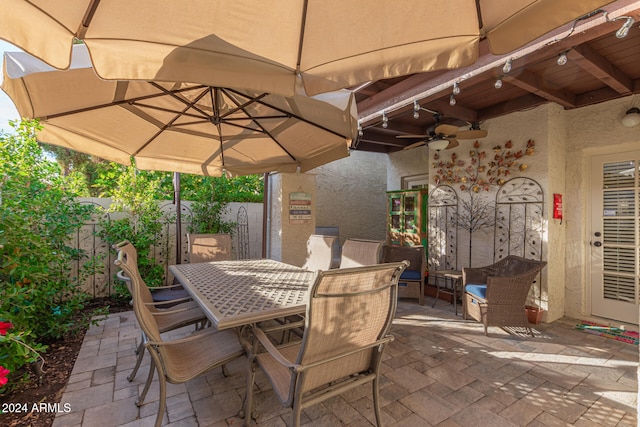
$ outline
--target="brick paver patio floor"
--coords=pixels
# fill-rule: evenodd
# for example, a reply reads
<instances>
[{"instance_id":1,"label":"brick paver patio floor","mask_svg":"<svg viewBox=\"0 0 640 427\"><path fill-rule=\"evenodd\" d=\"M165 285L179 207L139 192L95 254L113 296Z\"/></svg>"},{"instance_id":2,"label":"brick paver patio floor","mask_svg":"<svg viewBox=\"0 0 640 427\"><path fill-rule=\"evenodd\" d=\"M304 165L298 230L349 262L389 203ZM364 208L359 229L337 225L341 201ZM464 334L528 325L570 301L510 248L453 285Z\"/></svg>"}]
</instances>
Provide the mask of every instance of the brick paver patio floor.
<instances>
[{"instance_id":1,"label":"brick paver patio floor","mask_svg":"<svg viewBox=\"0 0 640 427\"><path fill-rule=\"evenodd\" d=\"M396 339L386 350L381 387L382 414L385 426L564 426L637 426L638 346L574 330L577 320L564 318L551 324L536 325L536 338L492 327L485 338L481 324L454 315L452 306L442 303L433 309L428 298L424 307L412 300L400 301L392 331ZM70 404L71 412L57 414L53 427L82 426L153 426L158 403L158 383L152 385L146 404L139 408L134 403L146 379L150 357L146 354L144 363L133 383L126 379L136 361L135 348L141 338L133 311L113 315L88 331L61 402ZM237 416L244 394L246 361L240 358L228 366L230 374L227 378L218 370L205 377L180 385L168 385L167 412L164 416L163 426L240 426L243 420ZM303 415L303 426L375 426L370 386L364 386L307 409ZM289 426L291 422L290 410L282 408L270 389L268 381L258 373L256 396L257 426ZM190 331L184 329L173 333L176 337Z\"/></svg>"}]
</instances>

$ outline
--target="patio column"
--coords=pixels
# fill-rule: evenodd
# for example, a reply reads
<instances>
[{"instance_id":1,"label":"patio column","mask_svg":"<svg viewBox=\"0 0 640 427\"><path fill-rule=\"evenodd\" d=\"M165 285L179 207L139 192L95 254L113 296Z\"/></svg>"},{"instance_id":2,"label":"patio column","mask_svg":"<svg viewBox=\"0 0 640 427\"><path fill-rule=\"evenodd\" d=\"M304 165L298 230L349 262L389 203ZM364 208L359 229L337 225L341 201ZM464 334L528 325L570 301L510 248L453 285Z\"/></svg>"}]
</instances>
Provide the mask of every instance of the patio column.
<instances>
[{"instance_id":1,"label":"patio column","mask_svg":"<svg viewBox=\"0 0 640 427\"><path fill-rule=\"evenodd\" d=\"M309 236L315 233L316 219L316 176L312 174L300 173L279 173L270 176L270 221L268 225L269 245L267 257L294 265L302 266L306 259L306 243Z\"/></svg>"}]
</instances>

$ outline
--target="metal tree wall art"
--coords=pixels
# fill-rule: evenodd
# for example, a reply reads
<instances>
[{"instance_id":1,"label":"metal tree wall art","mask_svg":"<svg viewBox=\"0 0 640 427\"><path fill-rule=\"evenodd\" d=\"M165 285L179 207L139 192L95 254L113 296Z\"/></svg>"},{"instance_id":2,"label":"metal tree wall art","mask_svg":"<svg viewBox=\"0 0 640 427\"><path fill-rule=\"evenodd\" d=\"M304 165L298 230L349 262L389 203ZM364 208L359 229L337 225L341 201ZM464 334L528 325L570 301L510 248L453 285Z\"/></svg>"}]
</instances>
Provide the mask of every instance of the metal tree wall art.
<instances>
[{"instance_id":1,"label":"metal tree wall art","mask_svg":"<svg viewBox=\"0 0 640 427\"><path fill-rule=\"evenodd\" d=\"M469 255L468 265L470 268L472 259L473 235L478 231L493 227L495 223L494 203L485 196L470 190L468 199L462 199L459 203L460 207L452 219L453 224L459 228L466 230L469 234L469 248L468 257Z\"/></svg>"},{"instance_id":2,"label":"metal tree wall art","mask_svg":"<svg viewBox=\"0 0 640 427\"><path fill-rule=\"evenodd\" d=\"M434 181L436 185L457 185L462 192L468 193L468 197L460 199L458 211L452 217L452 222L455 226L465 230L469 233L469 266L471 266L473 234L481 230L494 227L496 220L495 204L480 193L491 191L495 186L503 186L512 174L527 171L528 165L522 160L526 156L531 156L535 154L535 144L534 140L528 140L525 146L521 149L515 149L513 143L510 139L503 145L497 145L492 147L491 151L482 150L480 141L475 141L467 159L462 159L455 151L450 154L449 160L443 159L438 151L434 154L432 166L435 170Z\"/></svg>"},{"instance_id":3,"label":"metal tree wall art","mask_svg":"<svg viewBox=\"0 0 640 427\"><path fill-rule=\"evenodd\" d=\"M458 197L454 189L447 185L441 185L432 190L429 195L428 217L429 235L428 244L429 268L431 271L444 270L457 270L457 249L458 251L457 227L454 222L454 218L458 216Z\"/></svg>"},{"instance_id":4,"label":"metal tree wall art","mask_svg":"<svg viewBox=\"0 0 640 427\"><path fill-rule=\"evenodd\" d=\"M526 258L537 260L542 260L542 255L544 228L544 197L542 187L535 181L529 178L520 177L507 180L496 195L495 204L494 263L509 255L516 255ZM536 280L538 286L531 287L534 293L540 304L542 299L542 285L540 275Z\"/></svg>"}]
</instances>

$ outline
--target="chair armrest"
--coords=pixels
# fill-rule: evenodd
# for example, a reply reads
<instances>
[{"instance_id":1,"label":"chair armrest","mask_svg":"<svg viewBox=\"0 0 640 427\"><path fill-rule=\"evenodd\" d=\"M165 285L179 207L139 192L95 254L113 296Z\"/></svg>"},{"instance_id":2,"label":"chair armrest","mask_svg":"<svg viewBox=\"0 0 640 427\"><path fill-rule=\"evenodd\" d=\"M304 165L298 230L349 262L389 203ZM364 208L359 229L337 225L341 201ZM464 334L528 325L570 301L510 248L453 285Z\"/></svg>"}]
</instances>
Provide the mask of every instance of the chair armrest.
<instances>
[{"instance_id":1,"label":"chair armrest","mask_svg":"<svg viewBox=\"0 0 640 427\"><path fill-rule=\"evenodd\" d=\"M394 335L388 335L380 339L375 342L365 346L358 347L352 350L339 354L332 357L316 361L315 362L306 364L298 369L298 373L299 372L324 364L350 356L372 348L379 347L388 343L394 340Z\"/></svg>"},{"instance_id":2,"label":"chair armrest","mask_svg":"<svg viewBox=\"0 0 640 427\"><path fill-rule=\"evenodd\" d=\"M194 333L186 337L174 340L162 341L146 341L146 346L151 345L161 347L168 347L185 344L191 342L204 340L208 339L210 335L214 335L218 331L211 328L207 328Z\"/></svg>"},{"instance_id":3,"label":"chair armrest","mask_svg":"<svg viewBox=\"0 0 640 427\"><path fill-rule=\"evenodd\" d=\"M289 361L281 354L275 346L269 339L265 333L262 329L256 327L252 329L254 336L271 356L279 363L289 369L296 371L300 366Z\"/></svg>"},{"instance_id":4,"label":"chair armrest","mask_svg":"<svg viewBox=\"0 0 640 427\"><path fill-rule=\"evenodd\" d=\"M468 284L486 284L487 280L486 269L482 268L472 268L466 267L462 269L463 278L462 279L463 289Z\"/></svg>"},{"instance_id":5,"label":"chair armrest","mask_svg":"<svg viewBox=\"0 0 640 427\"><path fill-rule=\"evenodd\" d=\"M192 297L183 297L185 298L180 298L164 301L158 301L150 303L145 303L145 305L150 306L154 306L154 307L162 309L163 306L170 305L172 306L178 304L192 301Z\"/></svg>"}]
</instances>

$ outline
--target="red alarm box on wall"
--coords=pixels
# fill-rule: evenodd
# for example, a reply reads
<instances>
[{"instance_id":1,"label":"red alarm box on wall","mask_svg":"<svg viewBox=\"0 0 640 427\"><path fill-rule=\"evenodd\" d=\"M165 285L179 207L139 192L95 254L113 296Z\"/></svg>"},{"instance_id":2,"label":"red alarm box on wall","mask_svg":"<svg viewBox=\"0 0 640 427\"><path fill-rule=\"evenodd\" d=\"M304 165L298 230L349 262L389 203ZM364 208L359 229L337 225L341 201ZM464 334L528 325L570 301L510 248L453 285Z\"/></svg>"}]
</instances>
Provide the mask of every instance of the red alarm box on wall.
<instances>
[{"instance_id":1,"label":"red alarm box on wall","mask_svg":"<svg viewBox=\"0 0 640 427\"><path fill-rule=\"evenodd\" d=\"M562 221L563 217L562 200L562 194L555 193L554 195L553 193L553 218L555 219L559 219Z\"/></svg>"}]
</instances>

